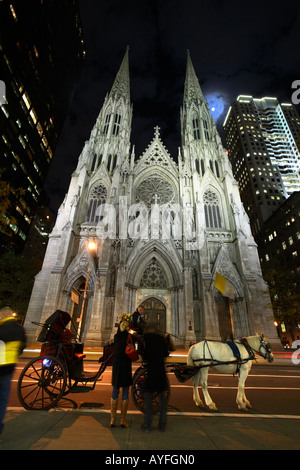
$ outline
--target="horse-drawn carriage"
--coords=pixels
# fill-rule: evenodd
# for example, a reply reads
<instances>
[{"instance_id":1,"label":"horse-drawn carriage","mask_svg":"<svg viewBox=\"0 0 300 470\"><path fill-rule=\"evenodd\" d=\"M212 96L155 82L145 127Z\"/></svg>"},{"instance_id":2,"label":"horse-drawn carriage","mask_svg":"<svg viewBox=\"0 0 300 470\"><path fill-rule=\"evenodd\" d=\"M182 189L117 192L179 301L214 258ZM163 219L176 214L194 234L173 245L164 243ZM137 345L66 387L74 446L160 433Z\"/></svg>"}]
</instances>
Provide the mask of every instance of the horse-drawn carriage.
<instances>
[{"instance_id":1,"label":"horse-drawn carriage","mask_svg":"<svg viewBox=\"0 0 300 470\"><path fill-rule=\"evenodd\" d=\"M114 353L114 346L112 341L103 346L103 355L99 360L100 365L97 372L88 372L84 370L84 344L76 339L71 330L66 328L71 319L70 315L66 312L58 310L48 318L44 324L37 323L42 329L37 339L42 344L40 356L33 359L25 366L19 377L17 391L20 403L28 410L47 410L57 405L61 398L71 392L90 384L89 389L93 390L97 382L101 377L107 366L112 365ZM244 410L251 405L246 399L244 392L244 385L256 353L269 361L274 359L269 345L263 336L256 335L239 341L234 341L229 345L216 341L203 341L191 347L189 351L187 364L172 362L166 362L167 371L173 372L178 380L183 383L193 377L194 385L194 400L197 406L202 406L198 391L199 376L200 377L206 405L212 409L217 409L207 391L207 378L209 366L226 373L232 373L239 372L239 386L237 401L239 408ZM143 361L133 375L132 398L135 405L140 411L144 413L145 393L145 388L147 373L147 366ZM153 397L154 413L159 410L159 399L154 393ZM171 388L167 378L166 397L169 401ZM233 344L236 352L234 355Z\"/></svg>"},{"instance_id":2,"label":"horse-drawn carriage","mask_svg":"<svg viewBox=\"0 0 300 470\"><path fill-rule=\"evenodd\" d=\"M42 409L47 410L57 405L60 399L75 389L79 385L86 387L88 383L91 384L90 389L93 390L97 382L101 377L107 366L112 364L114 349L108 344L103 347L103 356L99 359L100 365L97 373L84 371L83 362L85 355L83 351L84 344L75 338L71 330L66 328L71 319L70 315L66 312L58 310L48 318L44 324L34 323L42 327L42 329L37 339L42 345L40 355L29 362L22 371L19 378L17 390L19 400L25 409L33 410L36 409Z\"/></svg>"}]
</instances>

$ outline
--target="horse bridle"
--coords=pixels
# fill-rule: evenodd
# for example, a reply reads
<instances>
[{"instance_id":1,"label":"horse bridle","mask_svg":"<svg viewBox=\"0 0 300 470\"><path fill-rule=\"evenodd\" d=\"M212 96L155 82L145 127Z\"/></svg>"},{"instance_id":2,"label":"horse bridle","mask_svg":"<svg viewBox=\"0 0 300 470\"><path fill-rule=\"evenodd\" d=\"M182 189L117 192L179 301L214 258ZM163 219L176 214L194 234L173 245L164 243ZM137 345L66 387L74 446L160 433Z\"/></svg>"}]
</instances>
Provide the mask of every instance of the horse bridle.
<instances>
[{"instance_id":1,"label":"horse bridle","mask_svg":"<svg viewBox=\"0 0 300 470\"><path fill-rule=\"evenodd\" d=\"M264 339L264 335L262 334L259 339L260 341L260 345L258 349L259 350L255 350L252 346L251 347L247 341L247 343L251 350L258 354L265 359L267 359L267 360L271 357L272 353L271 347L269 342L266 342ZM261 352L261 350L262 348L265 352L265 354ZM244 339L245 341L245 338Z\"/></svg>"}]
</instances>

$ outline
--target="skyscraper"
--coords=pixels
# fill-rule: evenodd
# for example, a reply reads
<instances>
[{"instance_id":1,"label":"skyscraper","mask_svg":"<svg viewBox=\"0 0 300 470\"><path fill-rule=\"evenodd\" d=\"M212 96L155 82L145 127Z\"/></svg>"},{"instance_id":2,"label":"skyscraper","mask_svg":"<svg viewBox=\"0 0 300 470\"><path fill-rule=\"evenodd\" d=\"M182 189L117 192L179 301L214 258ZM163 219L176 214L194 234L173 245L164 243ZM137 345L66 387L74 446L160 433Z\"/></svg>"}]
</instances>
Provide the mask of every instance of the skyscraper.
<instances>
[{"instance_id":1,"label":"skyscraper","mask_svg":"<svg viewBox=\"0 0 300 470\"><path fill-rule=\"evenodd\" d=\"M238 182L242 201L250 219L252 232L257 240L264 223L289 195L300 189L300 154L296 144L300 131L300 119L294 107L288 103L279 103L277 99L268 97L260 99L240 95L230 108L224 122L224 129L229 156L234 176Z\"/></svg>"},{"instance_id":2,"label":"skyscraper","mask_svg":"<svg viewBox=\"0 0 300 470\"><path fill-rule=\"evenodd\" d=\"M68 111L75 84L79 76L85 52L78 5L77 1L52 2L40 0L33 0L29 3L19 0L9 1L3 0L0 4L0 79L5 85L6 91L5 96L0 99L0 147L2 194L2 209L0 229L0 246L2 252L9 248L20 252L24 245L36 207L44 204L42 188Z\"/></svg>"},{"instance_id":3,"label":"skyscraper","mask_svg":"<svg viewBox=\"0 0 300 470\"><path fill-rule=\"evenodd\" d=\"M225 339L251 335L258 331L266 334L274 345L278 338L272 319L268 289L262 278L256 245L251 233L248 217L241 202L238 189L225 151L201 89L189 53L187 59L186 74L181 112L181 147L175 163L161 139L160 128L156 125L151 143L145 142L145 152L136 156L130 140L133 111L130 97L129 54L127 49L110 91L107 95L91 133L79 157L77 167L72 175L68 191L60 207L54 228L51 233L41 272L36 276L25 324L28 336L35 338L36 331L31 321L42 322L58 308L70 312L85 344L101 344L112 337L123 312L132 313L139 304L143 304L147 321L155 322L157 330L170 332L178 345L188 346L191 342L205 338ZM89 240L93 240L94 252L89 252Z\"/></svg>"}]
</instances>

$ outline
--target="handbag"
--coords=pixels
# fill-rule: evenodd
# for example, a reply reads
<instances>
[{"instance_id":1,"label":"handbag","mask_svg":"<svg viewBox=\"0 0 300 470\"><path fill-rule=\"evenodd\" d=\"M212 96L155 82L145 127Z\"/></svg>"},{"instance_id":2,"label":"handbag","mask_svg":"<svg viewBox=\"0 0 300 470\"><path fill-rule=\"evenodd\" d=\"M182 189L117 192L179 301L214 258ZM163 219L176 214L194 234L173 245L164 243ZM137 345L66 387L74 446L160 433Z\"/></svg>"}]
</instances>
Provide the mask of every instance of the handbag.
<instances>
[{"instance_id":1,"label":"handbag","mask_svg":"<svg viewBox=\"0 0 300 470\"><path fill-rule=\"evenodd\" d=\"M134 346L130 333L128 335L127 343L125 349L125 353L132 361L136 361L138 358L138 353Z\"/></svg>"}]
</instances>

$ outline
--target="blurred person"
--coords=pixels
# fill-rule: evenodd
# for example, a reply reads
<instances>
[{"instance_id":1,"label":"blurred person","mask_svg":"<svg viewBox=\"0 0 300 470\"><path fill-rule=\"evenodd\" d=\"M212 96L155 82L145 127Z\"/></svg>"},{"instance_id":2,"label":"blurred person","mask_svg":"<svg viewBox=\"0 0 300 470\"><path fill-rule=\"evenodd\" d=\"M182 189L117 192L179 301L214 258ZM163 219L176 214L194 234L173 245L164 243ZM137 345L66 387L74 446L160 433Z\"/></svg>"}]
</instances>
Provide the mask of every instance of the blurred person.
<instances>
[{"instance_id":1,"label":"blurred person","mask_svg":"<svg viewBox=\"0 0 300 470\"><path fill-rule=\"evenodd\" d=\"M15 367L19 357L23 351L26 345L26 337L24 328L17 322L16 316L12 316L12 312L2 311L0 314L0 436L4 427L3 422L9 397L12 377Z\"/></svg>"},{"instance_id":2,"label":"blurred person","mask_svg":"<svg viewBox=\"0 0 300 470\"><path fill-rule=\"evenodd\" d=\"M165 431L167 420L167 410L166 393L168 386L165 368L165 359L169 354L168 346L164 336L155 331L154 325L147 325L144 332L143 359L147 365L147 377L145 387L145 408L144 423L142 427L145 432L150 432L152 428L153 405L152 404L153 393L158 393L160 404L159 429L163 432Z\"/></svg>"}]
</instances>

